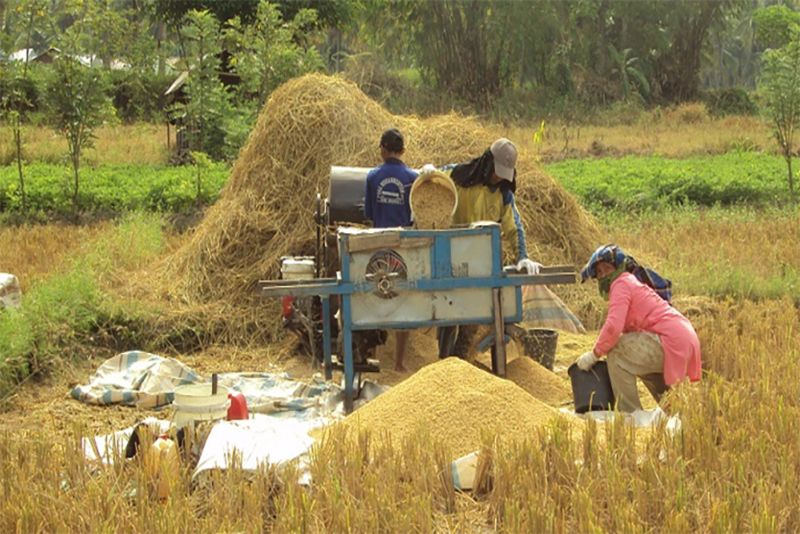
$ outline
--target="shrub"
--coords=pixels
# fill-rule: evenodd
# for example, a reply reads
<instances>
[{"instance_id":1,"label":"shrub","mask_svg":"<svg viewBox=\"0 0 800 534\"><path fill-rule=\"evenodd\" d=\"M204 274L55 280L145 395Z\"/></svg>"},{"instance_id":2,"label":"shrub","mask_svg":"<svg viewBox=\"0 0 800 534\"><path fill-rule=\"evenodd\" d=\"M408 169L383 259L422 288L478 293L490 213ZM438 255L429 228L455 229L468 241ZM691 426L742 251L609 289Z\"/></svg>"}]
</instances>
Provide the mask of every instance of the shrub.
<instances>
[{"instance_id":1,"label":"shrub","mask_svg":"<svg viewBox=\"0 0 800 534\"><path fill-rule=\"evenodd\" d=\"M113 103L117 115L121 120L129 123L137 121L149 121L154 122L163 119L165 100L163 94L172 81L172 76L147 75L128 70L110 71L108 75L108 93Z\"/></svg>"},{"instance_id":2,"label":"shrub","mask_svg":"<svg viewBox=\"0 0 800 534\"><path fill-rule=\"evenodd\" d=\"M596 116L596 124L606 126L630 126L638 123L646 112L641 102L635 99L627 101L619 101L614 103L610 106L598 112Z\"/></svg>"},{"instance_id":3,"label":"shrub","mask_svg":"<svg viewBox=\"0 0 800 534\"><path fill-rule=\"evenodd\" d=\"M81 65L78 61L66 56L60 56L54 64L54 69L47 87L48 104L51 110L52 128L65 137L68 144L68 153L73 171L73 178L71 182L73 211L77 213L79 201L80 167L84 150L93 146L96 128L101 125L104 119L112 114L108 100L104 93L103 80L96 70Z\"/></svg>"},{"instance_id":4,"label":"shrub","mask_svg":"<svg viewBox=\"0 0 800 534\"><path fill-rule=\"evenodd\" d=\"M26 114L45 110L45 96L46 76L49 71L45 66L30 64L26 76L20 76L17 68L10 68L6 65L0 65L0 95L5 95L9 93L14 89L21 91L24 97L22 100L25 104L25 108L19 110Z\"/></svg>"},{"instance_id":5,"label":"shrub","mask_svg":"<svg viewBox=\"0 0 800 534\"><path fill-rule=\"evenodd\" d=\"M740 88L728 88L724 89L709 90L702 93L702 98L707 108L710 115L714 117L720 117L728 115L755 115L758 111L757 106L751 98L748 92Z\"/></svg>"},{"instance_id":6,"label":"shrub","mask_svg":"<svg viewBox=\"0 0 800 534\"><path fill-rule=\"evenodd\" d=\"M669 110L666 115L667 119L678 124L695 124L707 121L709 118L709 112L704 103L700 102L691 102L677 105Z\"/></svg>"}]
</instances>

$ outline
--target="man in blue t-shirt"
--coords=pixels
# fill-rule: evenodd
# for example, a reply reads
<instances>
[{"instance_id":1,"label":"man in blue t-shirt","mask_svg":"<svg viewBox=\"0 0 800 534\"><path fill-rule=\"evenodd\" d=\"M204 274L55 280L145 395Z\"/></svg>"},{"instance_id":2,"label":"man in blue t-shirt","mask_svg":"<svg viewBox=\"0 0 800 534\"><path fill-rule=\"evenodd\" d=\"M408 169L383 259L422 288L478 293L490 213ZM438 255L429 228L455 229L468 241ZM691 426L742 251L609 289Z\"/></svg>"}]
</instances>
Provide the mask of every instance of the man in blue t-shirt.
<instances>
[{"instance_id":1,"label":"man in blue t-shirt","mask_svg":"<svg viewBox=\"0 0 800 534\"><path fill-rule=\"evenodd\" d=\"M400 159L404 152L404 138L399 130L392 128L382 134L380 142L381 156L384 163L369 172L367 176L364 209L366 218L372 221L374 228L411 227L411 213L409 199L411 187L419 172L406 166ZM403 362L409 334L408 330L397 330L395 338L395 371L406 372Z\"/></svg>"},{"instance_id":2,"label":"man in blue t-shirt","mask_svg":"<svg viewBox=\"0 0 800 534\"><path fill-rule=\"evenodd\" d=\"M400 159L404 152L404 138L398 129L389 129L383 133L380 142L381 156L384 163L369 172L366 183L365 206L365 217L372 221L375 228L403 227L411 225L411 213L409 199L411 185L418 175L417 171L406 166Z\"/></svg>"}]
</instances>

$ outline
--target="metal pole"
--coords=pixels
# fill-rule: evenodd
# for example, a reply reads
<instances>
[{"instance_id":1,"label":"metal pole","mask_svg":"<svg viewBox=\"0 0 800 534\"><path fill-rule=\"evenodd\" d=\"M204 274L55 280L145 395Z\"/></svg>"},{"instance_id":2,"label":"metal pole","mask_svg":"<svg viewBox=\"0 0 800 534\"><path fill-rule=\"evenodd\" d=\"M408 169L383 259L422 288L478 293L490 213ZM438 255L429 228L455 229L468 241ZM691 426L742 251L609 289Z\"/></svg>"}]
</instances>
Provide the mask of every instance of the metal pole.
<instances>
[{"instance_id":1,"label":"metal pole","mask_svg":"<svg viewBox=\"0 0 800 534\"><path fill-rule=\"evenodd\" d=\"M493 288L492 293L495 336L495 344L492 353L492 372L498 376L506 377L506 364L507 360L505 342L505 329L502 309L501 288Z\"/></svg>"},{"instance_id":2,"label":"metal pole","mask_svg":"<svg viewBox=\"0 0 800 534\"><path fill-rule=\"evenodd\" d=\"M330 311L330 296L321 296L322 306L323 338L323 348L325 379L329 381L332 379L332 365L331 342Z\"/></svg>"},{"instance_id":3,"label":"metal pole","mask_svg":"<svg viewBox=\"0 0 800 534\"><path fill-rule=\"evenodd\" d=\"M348 293L341 296L341 321L342 341L344 357L345 387L345 413L352 413L354 400L354 368L352 338L351 315L351 297Z\"/></svg>"}]
</instances>

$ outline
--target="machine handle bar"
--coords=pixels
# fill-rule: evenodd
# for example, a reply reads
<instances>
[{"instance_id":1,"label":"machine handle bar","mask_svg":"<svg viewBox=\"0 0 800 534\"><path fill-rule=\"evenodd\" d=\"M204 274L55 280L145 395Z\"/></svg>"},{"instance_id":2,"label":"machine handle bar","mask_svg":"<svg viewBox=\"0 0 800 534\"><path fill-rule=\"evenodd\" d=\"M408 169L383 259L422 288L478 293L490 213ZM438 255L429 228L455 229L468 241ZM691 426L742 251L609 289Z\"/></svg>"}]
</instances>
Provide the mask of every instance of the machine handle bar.
<instances>
[{"instance_id":1,"label":"machine handle bar","mask_svg":"<svg viewBox=\"0 0 800 534\"><path fill-rule=\"evenodd\" d=\"M467 288L493 288L532 285L572 284L576 282L576 273L572 267L570 271L546 272L535 275L505 273L499 276L408 280L396 280L393 290L440 291ZM322 279L292 280L263 280L258 283L261 295L266 297L299 296L325 296L337 294L351 294L361 292L374 292L375 283L367 281L346 282L335 278L324 278Z\"/></svg>"}]
</instances>

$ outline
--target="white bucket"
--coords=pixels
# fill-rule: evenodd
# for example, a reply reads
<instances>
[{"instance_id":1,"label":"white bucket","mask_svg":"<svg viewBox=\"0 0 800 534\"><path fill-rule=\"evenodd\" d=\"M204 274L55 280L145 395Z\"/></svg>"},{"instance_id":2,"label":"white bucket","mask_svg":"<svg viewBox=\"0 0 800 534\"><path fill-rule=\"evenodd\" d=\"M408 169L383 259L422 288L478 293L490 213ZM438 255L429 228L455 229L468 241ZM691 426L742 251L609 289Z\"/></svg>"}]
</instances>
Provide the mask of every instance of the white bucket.
<instances>
[{"instance_id":1,"label":"white bucket","mask_svg":"<svg viewBox=\"0 0 800 534\"><path fill-rule=\"evenodd\" d=\"M181 428L195 421L201 421L221 419L225 419L230 403L228 396L228 389L222 386L218 386L216 395L212 395L212 384L194 384L176 387L173 403L174 409L174 423L177 428Z\"/></svg>"},{"instance_id":2,"label":"white bucket","mask_svg":"<svg viewBox=\"0 0 800 534\"><path fill-rule=\"evenodd\" d=\"M287 280L302 280L315 278L315 264L313 259L303 258L283 258L281 266L281 278Z\"/></svg>"}]
</instances>

